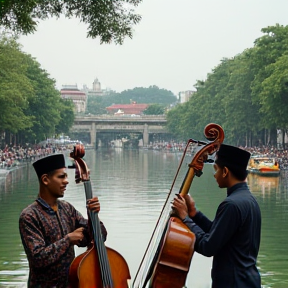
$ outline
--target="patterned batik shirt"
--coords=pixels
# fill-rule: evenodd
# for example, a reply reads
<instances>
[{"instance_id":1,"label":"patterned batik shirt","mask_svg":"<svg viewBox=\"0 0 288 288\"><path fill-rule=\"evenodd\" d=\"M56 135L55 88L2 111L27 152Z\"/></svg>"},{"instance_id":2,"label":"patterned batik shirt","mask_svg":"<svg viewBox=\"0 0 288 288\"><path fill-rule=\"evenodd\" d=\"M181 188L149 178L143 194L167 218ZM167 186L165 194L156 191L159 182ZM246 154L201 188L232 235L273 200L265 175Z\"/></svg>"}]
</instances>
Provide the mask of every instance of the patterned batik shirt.
<instances>
[{"instance_id":1,"label":"patterned batik shirt","mask_svg":"<svg viewBox=\"0 0 288 288\"><path fill-rule=\"evenodd\" d=\"M75 256L73 244L71 245L67 234L72 232L79 227L84 227L85 231L84 235L88 235L87 228L88 222L71 204L63 200L58 200L58 210L56 213L42 198L38 198L37 200L22 211L19 220L19 227L21 238L29 263L29 270L28 288L66 288L68 284L69 267ZM102 234L105 242L107 232L103 224L101 223ZM82 242L82 246L87 246L88 242L88 236Z\"/></svg>"}]
</instances>

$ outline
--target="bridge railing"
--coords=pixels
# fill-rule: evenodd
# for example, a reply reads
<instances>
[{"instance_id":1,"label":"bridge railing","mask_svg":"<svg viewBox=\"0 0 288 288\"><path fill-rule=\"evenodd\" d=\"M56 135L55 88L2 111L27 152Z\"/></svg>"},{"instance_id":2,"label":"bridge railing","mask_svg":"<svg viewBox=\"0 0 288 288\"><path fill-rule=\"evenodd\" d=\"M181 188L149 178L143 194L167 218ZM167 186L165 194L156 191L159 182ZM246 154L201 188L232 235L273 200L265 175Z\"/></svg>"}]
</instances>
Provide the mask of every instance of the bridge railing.
<instances>
[{"instance_id":1,"label":"bridge railing","mask_svg":"<svg viewBox=\"0 0 288 288\"><path fill-rule=\"evenodd\" d=\"M114 120L129 119L149 119L153 120L154 119L162 120L166 120L166 115L124 115L111 115L107 114L99 115L95 115L89 114L91 115L75 116L75 120L80 119L85 120L89 120L96 119L94 120L100 119L98 120L105 119L116 119Z\"/></svg>"}]
</instances>

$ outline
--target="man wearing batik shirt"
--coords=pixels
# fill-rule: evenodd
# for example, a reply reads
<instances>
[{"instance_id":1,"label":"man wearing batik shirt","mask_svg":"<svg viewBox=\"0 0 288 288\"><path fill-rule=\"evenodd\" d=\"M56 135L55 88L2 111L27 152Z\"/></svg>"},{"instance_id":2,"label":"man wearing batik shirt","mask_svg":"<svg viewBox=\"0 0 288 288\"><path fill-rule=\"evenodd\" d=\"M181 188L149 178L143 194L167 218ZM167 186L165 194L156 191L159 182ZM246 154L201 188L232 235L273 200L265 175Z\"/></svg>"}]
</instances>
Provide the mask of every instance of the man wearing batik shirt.
<instances>
[{"instance_id":1,"label":"man wearing batik shirt","mask_svg":"<svg viewBox=\"0 0 288 288\"><path fill-rule=\"evenodd\" d=\"M37 174L39 181L39 198L21 212L19 223L19 228L22 241L29 263L29 270L28 288L64 288L68 287L68 282L69 268L75 256L74 249L74 245L84 247L89 244L88 221L69 203L58 198L63 197L68 183L64 156L60 153L40 159L32 164ZM97 197L93 197L87 204L87 208L92 211L96 212L100 212L100 204ZM101 221L102 238L106 241L107 231Z\"/></svg>"}]
</instances>

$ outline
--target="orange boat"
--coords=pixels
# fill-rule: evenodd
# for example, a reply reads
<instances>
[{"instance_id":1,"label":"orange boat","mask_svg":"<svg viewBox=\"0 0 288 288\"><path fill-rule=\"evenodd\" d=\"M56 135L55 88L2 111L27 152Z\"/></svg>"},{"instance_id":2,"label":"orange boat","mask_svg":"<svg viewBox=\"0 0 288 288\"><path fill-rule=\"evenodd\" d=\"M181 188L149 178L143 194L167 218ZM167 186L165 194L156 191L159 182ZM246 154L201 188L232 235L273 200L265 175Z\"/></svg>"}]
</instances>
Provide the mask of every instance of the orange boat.
<instances>
[{"instance_id":1,"label":"orange boat","mask_svg":"<svg viewBox=\"0 0 288 288\"><path fill-rule=\"evenodd\" d=\"M249 173L252 173L267 176L279 176L280 174L280 169L278 161L274 158L265 156L252 156L250 159L249 163L247 168Z\"/></svg>"}]
</instances>

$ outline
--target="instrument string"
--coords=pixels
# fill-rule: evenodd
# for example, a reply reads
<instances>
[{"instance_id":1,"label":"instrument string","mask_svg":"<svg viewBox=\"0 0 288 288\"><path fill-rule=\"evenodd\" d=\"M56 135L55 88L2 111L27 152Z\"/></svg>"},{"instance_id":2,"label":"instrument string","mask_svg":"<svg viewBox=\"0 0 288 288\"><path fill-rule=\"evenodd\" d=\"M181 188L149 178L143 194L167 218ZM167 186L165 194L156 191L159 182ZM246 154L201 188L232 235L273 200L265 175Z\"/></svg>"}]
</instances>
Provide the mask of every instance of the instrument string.
<instances>
[{"instance_id":1,"label":"instrument string","mask_svg":"<svg viewBox=\"0 0 288 288\"><path fill-rule=\"evenodd\" d=\"M113 283L110 268L109 261L107 255L106 248L103 241L100 223L99 217L97 212L93 212L89 210L88 212L92 226L94 238L94 242L96 247L100 266L103 285L103 286L108 288L113 287ZM91 182L84 182L86 194L86 198L87 200L92 198L92 195Z\"/></svg>"},{"instance_id":2,"label":"instrument string","mask_svg":"<svg viewBox=\"0 0 288 288\"><path fill-rule=\"evenodd\" d=\"M105 245L102 233L102 224L100 221L98 212L87 210L89 229L92 247L88 247L88 250L81 255L78 256L73 260L69 270L69 284L71 288L90 287L97 287L108 288L119 287L128 288L128 280L131 279L129 268L124 258L119 253L105 246ZM85 154L85 150L83 145L76 145L70 155L70 156L74 161L73 165L67 167L70 168L75 168L75 182L78 183L82 182L85 188L86 200L87 201L93 198L92 189L89 174L89 170L84 160L82 160ZM113 279L111 272L113 269Z\"/></svg>"},{"instance_id":3,"label":"instrument string","mask_svg":"<svg viewBox=\"0 0 288 288\"><path fill-rule=\"evenodd\" d=\"M137 272L135 278L133 285L133 288L141 287L145 287L148 280L142 275L147 275L147 272L151 266L154 260L154 256L157 255L157 251L163 234L169 220L169 216L171 212L170 202L174 196L172 193L175 183L182 165L189 147L191 143L199 142L192 139L189 139L187 142L184 150L175 176L170 189L159 217L145 252Z\"/></svg>"},{"instance_id":4,"label":"instrument string","mask_svg":"<svg viewBox=\"0 0 288 288\"><path fill-rule=\"evenodd\" d=\"M168 277L163 277L163 265L160 269L161 265L159 261L164 253L164 257L171 257L172 261L179 261L176 255L169 254L176 246L186 252L187 252L187 260L191 261L193 254L194 248L191 251L191 246L187 247L181 247L181 232L176 232L177 236L173 241L175 240L175 247L173 248L167 241L172 241L170 237L170 227L168 227L170 220L173 216L173 210L169 204L174 196L172 195L173 189L185 156L188 150L189 146L191 146L191 151L192 160L188 165L188 170L180 187L175 194L179 194L183 196L188 193L193 180L194 176L201 176L204 163L211 162L207 157L210 156L217 150L224 139L224 131L218 124L210 123L204 128L204 135L209 142L200 141L191 139L188 140L180 161L178 168L162 210L159 217L147 247L137 272L133 284L133 288L145 288L149 280L151 280L150 285L152 286L159 281L165 281L159 286L168 287L162 284L170 278ZM190 243L194 246L195 236L190 235L189 239ZM174 226L178 228L182 228L182 222ZM166 269L167 273L170 273L172 278L171 269ZM185 268L189 270L189 265ZM167 244L168 248L164 246Z\"/></svg>"}]
</instances>

